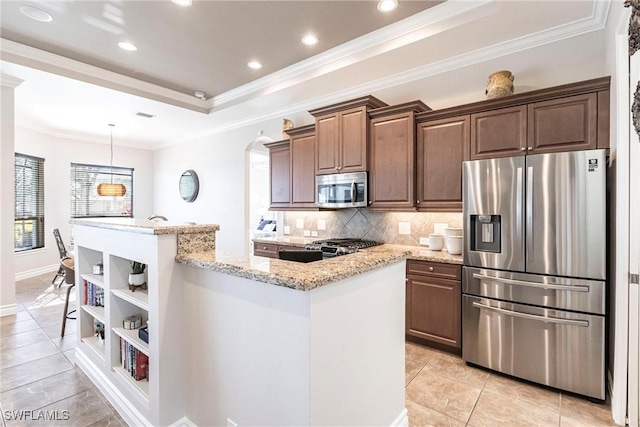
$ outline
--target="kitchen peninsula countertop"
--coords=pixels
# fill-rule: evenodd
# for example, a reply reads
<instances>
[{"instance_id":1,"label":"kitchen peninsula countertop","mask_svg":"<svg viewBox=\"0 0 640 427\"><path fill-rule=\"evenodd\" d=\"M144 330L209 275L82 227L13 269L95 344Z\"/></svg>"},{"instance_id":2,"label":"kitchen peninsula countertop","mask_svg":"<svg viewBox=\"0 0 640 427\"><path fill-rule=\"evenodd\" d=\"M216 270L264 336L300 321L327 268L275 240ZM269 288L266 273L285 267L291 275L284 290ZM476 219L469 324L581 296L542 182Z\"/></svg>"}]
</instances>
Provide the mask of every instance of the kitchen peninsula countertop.
<instances>
[{"instance_id":1,"label":"kitchen peninsula countertop","mask_svg":"<svg viewBox=\"0 0 640 427\"><path fill-rule=\"evenodd\" d=\"M407 259L410 253L406 248L390 245L382 245L362 250L353 254L307 263L302 263L249 255L242 255L221 253L217 251L205 251L179 255L175 259L179 263L208 270L220 272L257 281L298 290L308 291L318 287L373 270Z\"/></svg>"},{"instance_id":2,"label":"kitchen peninsula countertop","mask_svg":"<svg viewBox=\"0 0 640 427\"><path fill-rule=\"evenodd\" d=\"M178 223L163 221L155 221L130 218L114 218L108 219L102 218L76 219L69 220L69 224L87 226L108 229L145 234L152 234L156 235L169 234L186 234L206 232L215 232L220 230L219 224L204 224Z\"/></svg>"},{"instance_id":3,"label":"kitchen peninsula countertop","mask_svg":"<svg viewBox=\"0 0 640 427\"><path fill-rule=\"evenodd\" d=\"M417 246L399 245L385 244L377 247L383 247L388 250L395 250L409 252L407 259L425 261L462 265L463 261L462 255L455 255L449 254L446 250L436 251L432 251L428 248ZM307 244L319 238L304 238L292 236L286 237L253 238L253 242L280 244L284 245L304 247ZM371 250L369 249L362 250Z\"/></svg>"}]
</instances>

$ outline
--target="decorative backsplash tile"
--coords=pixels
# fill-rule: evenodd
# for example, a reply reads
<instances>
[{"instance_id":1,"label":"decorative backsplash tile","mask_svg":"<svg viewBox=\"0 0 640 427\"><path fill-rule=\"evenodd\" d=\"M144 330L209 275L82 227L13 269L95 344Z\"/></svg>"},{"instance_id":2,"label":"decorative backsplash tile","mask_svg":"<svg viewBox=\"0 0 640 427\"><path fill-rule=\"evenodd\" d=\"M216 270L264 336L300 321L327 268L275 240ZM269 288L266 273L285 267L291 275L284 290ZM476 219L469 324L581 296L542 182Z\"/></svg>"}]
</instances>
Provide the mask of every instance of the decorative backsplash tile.
<instances>
[{"instance_id":1,"label":"decorative backsplash tile","mask_svg":"<svg viewBox=\"0 0 640 427\"><path fill-rule=\"evenodd\" d=\"M292 236L304 237L304 231L317 231L318 235L317 239L349 237L380 241L385 243L418 246L420 237L425 237L434 232L434 223L447 223L449 227L462 228L462 213L445 213L375 212L366 208L358 209L354 208L331 211L312 212L306 211L289 211L283 212L283 226L289 226ZM411 235L399 235L399 222L408 222L411 226ZM318 219L323 219L326 224L326 230L318 230ZM301 220L304 225L303 229L296 228L296 220Z\"/></svg>"}]
</instances>

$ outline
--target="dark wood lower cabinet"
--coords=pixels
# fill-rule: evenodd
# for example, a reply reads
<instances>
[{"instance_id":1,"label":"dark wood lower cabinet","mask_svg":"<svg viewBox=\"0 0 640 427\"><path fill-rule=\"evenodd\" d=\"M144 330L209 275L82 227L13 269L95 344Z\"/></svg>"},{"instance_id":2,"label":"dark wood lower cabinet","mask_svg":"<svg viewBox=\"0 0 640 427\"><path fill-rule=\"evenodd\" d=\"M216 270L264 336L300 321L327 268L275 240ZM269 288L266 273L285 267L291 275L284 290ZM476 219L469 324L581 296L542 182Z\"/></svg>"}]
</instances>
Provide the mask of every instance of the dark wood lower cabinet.
<instances>
[{"instance_id":1,"label":"dark wood lower cabinet","mask_svg":"<svg viewBox=\"0 0 640 427\"><path fill-rule=\"evenodd\" d=\"M298 246L285 245L273 243L254 242L253 247L254 248L253 253L255 256L259 256L272 258L279 259L279 250L289 250L304 249Z\"/></svg>"},{"instance_id":2,"label":"dark wood lower cabinet","mask_svg":"<svg viewBox=\"0 0 640 427\"><path fill-rule=\"evenodd\" d=\"M417 261L407 261L406 297L406 335L437 344L437 346L457 353L461 347L461 283L460 279L461 267L456 265L453 280L450 267L445 273L438 273L438 263L433 263ZM425 274L415 274L416 271L425 271Z\"/></svg>"}]
</instances>

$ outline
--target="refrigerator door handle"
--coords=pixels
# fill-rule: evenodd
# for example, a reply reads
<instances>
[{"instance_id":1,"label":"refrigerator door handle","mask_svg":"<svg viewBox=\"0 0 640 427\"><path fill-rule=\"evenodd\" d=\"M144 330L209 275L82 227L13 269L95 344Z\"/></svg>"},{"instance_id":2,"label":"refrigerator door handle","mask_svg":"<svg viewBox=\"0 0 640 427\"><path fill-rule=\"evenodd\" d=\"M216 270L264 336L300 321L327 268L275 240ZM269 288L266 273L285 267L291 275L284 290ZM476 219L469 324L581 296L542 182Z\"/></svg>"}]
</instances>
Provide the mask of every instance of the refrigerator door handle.
<instances>
[{"instance_id":1,"label":"refrigerator door handle","mask_svg":"<svg viewBox=\"0 0 640 427\"><path fill-rule=\"evenodd\" d=\"M579 285L571 285L551 284L547 284L517 280L505 278L494 277L476 273L474 273L473 278L481 280L490 280L502 283L513 285L533 287L542 289L557 290L581 292L589 292L590 290L589 286Z\"/></svg>"},{"instance_id":2,"label":"refrigerator door handle","mask_svg":"<svg viewBox=\"0 0 640 427\"><path fill-rule=\"evenodd\" d=\"M527 263L531 262L534 258L533 225L533 166L527 166L526 199L526 246L527 250L526 251Z\"/></svg>"},{"instance_id":3,"label":"refrigerator door handle","mask_svg":"<svg viewBox=\"0 0 640 427\"><path fill-rule=\"evenodd\" d=\"M563 324L568 325L584 327L589 327L589 322L585 320L574 320L543 316L535 315L513 311L495 307L485 305L477 302L473 302L472 305L477 308L481 309L485 309L498 312L505 315L515 317L524 318L524 319L540 321L547 323Z\"/></svg>"}]
</instances>

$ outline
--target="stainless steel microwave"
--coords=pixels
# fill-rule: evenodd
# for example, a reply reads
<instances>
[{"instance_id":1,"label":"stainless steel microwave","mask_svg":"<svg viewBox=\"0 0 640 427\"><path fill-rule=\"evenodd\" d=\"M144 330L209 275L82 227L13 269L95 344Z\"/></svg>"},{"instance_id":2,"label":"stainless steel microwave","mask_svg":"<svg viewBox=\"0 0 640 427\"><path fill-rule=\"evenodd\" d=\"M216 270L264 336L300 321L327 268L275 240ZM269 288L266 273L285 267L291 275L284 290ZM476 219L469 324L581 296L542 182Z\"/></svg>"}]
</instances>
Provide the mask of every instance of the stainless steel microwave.
<instances>
[{"instance_id":1,"label":"stainless steel microwave","mask_svg":"<svg viewBox=\"0 0 640 427\"><path fill-rule=\"evenodd\" d=\"M357 172L353 173L348 173L324 175L316 175L316 204L318 207L331 208L342 208L363 207L367 207L367 172Z\"/></svg>"}]
</instances>

